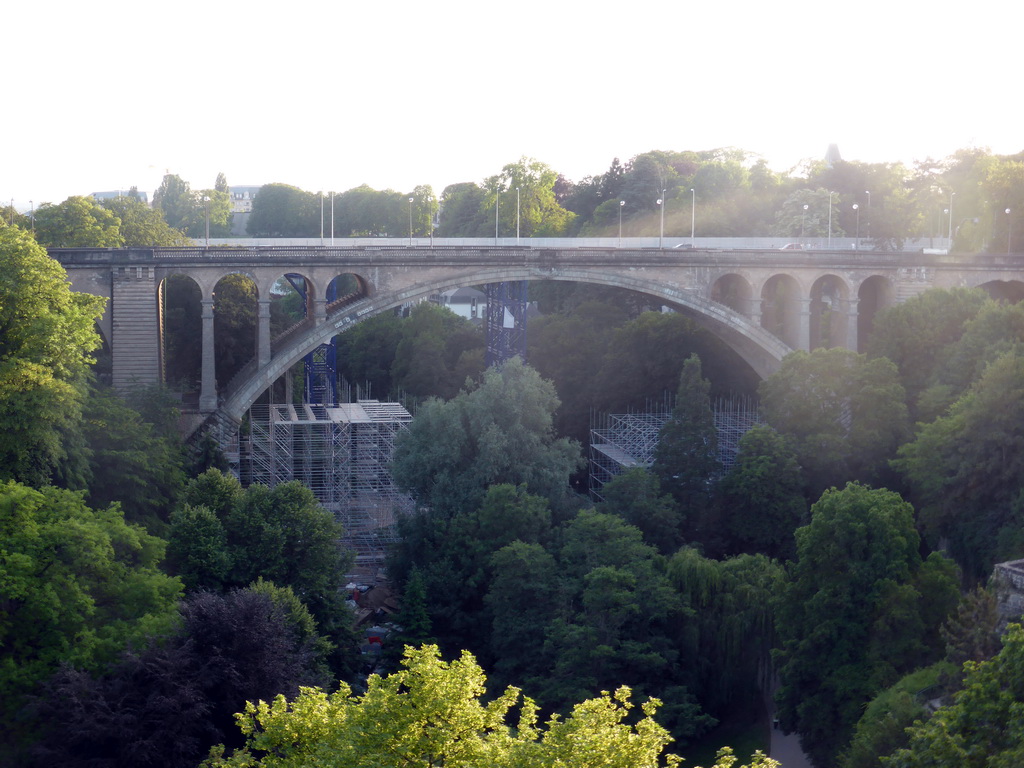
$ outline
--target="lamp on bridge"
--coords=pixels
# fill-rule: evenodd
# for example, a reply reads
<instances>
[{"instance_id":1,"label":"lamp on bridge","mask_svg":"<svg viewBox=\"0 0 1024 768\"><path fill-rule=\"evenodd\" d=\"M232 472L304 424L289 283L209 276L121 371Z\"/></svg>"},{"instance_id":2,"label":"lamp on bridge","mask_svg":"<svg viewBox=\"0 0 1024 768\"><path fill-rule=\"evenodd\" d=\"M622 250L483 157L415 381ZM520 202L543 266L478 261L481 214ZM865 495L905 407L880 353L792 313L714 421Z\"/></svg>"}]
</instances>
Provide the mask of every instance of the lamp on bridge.
<instances>
[{"instance_id":1,"label":"lamp on bridge","mask_svg":"<svg viewBox=\"0 0 1024 768\"><path fill-rule=\"evenodd\" d=\"M871 193L869 190L865 190L865 194L867 195L867 207L868 211L867 230L868 236L870 239L870 229L871 221L870 217L871 205Z\"/></svg>"},{"instance_id":2,"label":"lamp on bridge","mask_svg":"<svg viewBox=\"0 0 1024 768\"><path fill-rule=\"evenodd\" d=\"M619 226L618 247L621 248L622 242L622 213L625 202L624 200L619 200Z\"/></svg>"},{"instance_id":3,"label":"lamp on bridge","mask_svg":"<svg viewBox=\"0 0 1024 768\"><path fill-rule=\"evenodd\" d=\"M209 204L210 198L205 194L203 198L205 210L205 243L208 248L209 245Z\"/></svg>"},{"instance_id":4,"label":"lamp on bridge","mask_svg":"<svg viewBox=\"0 0 1024 768\"><path fill-rule=\"evenodd\" d=\"M801 222L801 241L804 237L805 227L805 221L809 205L805 203L803 206L803 210Z\"/></svg>"},{"instance_id":5,"label":"lamp on bridge","mask_svg":"<svg viewBox=\"0 0 1024 768\"><path fill-rule=\"evenodd\" d=\"M829 191L829 200L828 223L828 249L831 249L832 215L832 198L835 192Z\"/></svg>"},{"instance_id":6,"label":"lamp on bridge","mask_svg":"<svg viewBox=\"0 0 1024 768\"><path fill-rule=\"evenodd\" d=\"M856 223L855 246L855 250L859 250L859 205L855 202L852 207L856 214Z\"/></svg>"},{"instance_id":7,"label":"lamp on bridge","mask_svg":"<svg viewBox=\"0 0 1024 768\"><path fill-rule=\"evenodd\" d=\"M520 238L520 187L516 187L517 197L516 222L516 243L518 247Z\"/></svg>"},{"instance_id":8,"label":"lamp on bridge","mask_svg":"<svg viewBox=\"0 0 1024 768\"><path fill-rule=\"evenodd\" d=\"M949 215L947 242L947 249L951 251L952 249L952 229L953 207L953 199L956 193L954 190L950 195L950 202L948 211Z\"/></svg>"},{"instance_id":9,"label":"lamp on bridge","mask_svg":"<svg viewBox=\"0 0 1024 768\"><path fill-rule=\"evenodd\" d=\"M1007 254L1009 255L1011 252L1011 235L1012 227L1011 208L1006 208L1005 212L1007 216Z\"/></svg>"},{"instance_id":10,"label":"lamp on bridge","mask_svg":"<svg viewBox=\"0 0 1024 768\"><path fill-rule=\"evenodd\" d=\"M413 196L408 198L409 206L409 247L412 247L412 238L413 234L412 225L412 205L414 200Z\"/></svg>"},{"instance_id":11,"label":"lamp on bridge","mask_svg":"<svg viewBox=\"0 0 1024 768\"><path fill-rule=\"evenodd\" d=\"M695 243L695 189L691 188L690 190L692 198L691 203L691 247L694 247Z\"/></svg>"},{"instance_id":12,"label":"lamp on bridge","mask_svg":"<svg viewBox=\"0 0 1024 768\"><path fill-rule=\"evenodd\" d=\"M659 248L663 248L664 226L665 197L666 191L664 188L662 191L662 197L657 199L656 203L660 208L660 225Z\"/></svg>"}]
</instances>

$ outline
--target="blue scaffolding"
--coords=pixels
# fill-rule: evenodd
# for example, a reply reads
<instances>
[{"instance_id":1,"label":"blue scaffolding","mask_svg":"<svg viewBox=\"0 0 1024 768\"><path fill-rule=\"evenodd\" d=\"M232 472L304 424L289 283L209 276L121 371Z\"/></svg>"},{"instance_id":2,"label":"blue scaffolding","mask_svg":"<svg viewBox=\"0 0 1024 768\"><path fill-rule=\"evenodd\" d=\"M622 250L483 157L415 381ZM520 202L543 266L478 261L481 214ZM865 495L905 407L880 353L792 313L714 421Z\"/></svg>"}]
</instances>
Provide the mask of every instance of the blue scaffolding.
<instances>
[{"instance_id":1,"label":"blue scaffolding","mask_svg":"<svg viewBox=\"0 0 1024 768\"><path fill-rule=\"evenodd\" d=\"M516 356L526 361L528 286L527 280L486 284L485 291L487 298L486 321L486 363L488 367L502 363Z\"/></svg>"}]
</instances>

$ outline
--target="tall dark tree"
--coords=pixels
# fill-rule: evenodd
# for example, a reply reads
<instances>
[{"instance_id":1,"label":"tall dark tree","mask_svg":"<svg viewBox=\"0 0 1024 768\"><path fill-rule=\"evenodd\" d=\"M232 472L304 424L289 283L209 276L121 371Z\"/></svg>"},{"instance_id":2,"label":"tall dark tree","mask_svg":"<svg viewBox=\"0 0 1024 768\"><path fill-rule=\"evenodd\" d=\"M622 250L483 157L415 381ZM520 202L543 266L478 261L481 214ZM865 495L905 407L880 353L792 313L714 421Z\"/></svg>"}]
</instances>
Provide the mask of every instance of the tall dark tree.
<instances>
[{"instance_id":1,"label":"tall dark tree","mask_svg":"<svg viewBox=\"0 0 1024 768\"><path fill-rule=\"evenodd\" d=\"M690 536L702 537L701 525L710 508L713 482L722 469L717 454L717 434L710 402L710 383L702 376L700 358L692 354L684 364L680 377L675 406L670 419L662 428L654 455L653 471L661 481L661 488L671 494L678 504Z\"/></svg>"},{"instance_id":2,"label":"tall dark tree","mask_svg":"<svg viewBox=\"0 0 1024 768\"><path fill-rule=\"evenodd\" d=\"M38 710L45 724L45 736L35 748L38 765L61 765L70 768L142 768L149 766L184 768L196 765L216 742L242 743L234 726L235 715L249 700L270 700L279 694L296 696L300 685L326 684L326 679L318 675L316 642L302 635L283 607L263 587L259 590L242 590L223 595L200 592L186 599L181 608L182 624L178 634L152 642L147 648L127 653L110 671L96 678L67 665L49 684Z\"/></svg>"},{"instance_id":3,"label":"tall dark tree","mask_svg":"<svg viewBox=\"0 0 1024 768\"><path fill-rule=\"evenodd\" d=\"M725 547L729 553L762 553L774 558L783 559L791 558L795 553L794 531L807 520L808 506L804 495L803 478L794 451L786 438L770 427L759 424L741 438L735 464L722 480L719 497L720 523L726 538Z\"/></svg>"}]
</instances>

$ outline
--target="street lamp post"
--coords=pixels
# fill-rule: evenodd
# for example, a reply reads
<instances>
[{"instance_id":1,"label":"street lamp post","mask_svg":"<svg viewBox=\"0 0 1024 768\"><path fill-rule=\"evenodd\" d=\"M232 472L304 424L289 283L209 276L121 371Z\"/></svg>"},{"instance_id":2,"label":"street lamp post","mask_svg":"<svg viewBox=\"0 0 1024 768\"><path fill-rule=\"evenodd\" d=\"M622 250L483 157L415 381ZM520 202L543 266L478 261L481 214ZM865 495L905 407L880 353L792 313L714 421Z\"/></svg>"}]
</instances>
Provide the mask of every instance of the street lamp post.
<instances>
[{"instance_id":1,"label":"street lamp post","mask_svg":"<svg viewBox=\"0 0 1024 768\"><path fill-rule=\"evenodd\" d=\"M331 191L331 245L334 245L335 230L334 209L334 191Z\"/></svg>"},{"instance_id":2,"label":"street lamp post","mask_svg":"<svg viewBox=\"0 0 1024 768\"><path fill-rule=\"evenodd\" d=\"M1006 208L1005 212L1007 216L1007 254L1009 255L1011 252L1011 237L1012 227L1011 208Z\"/></svg>"},{"instance_id":3,"label":"street lamp post","mask_svg":"<svg viewBox=\"0 0 1024 768\"><path fill-rule=\"evenodd\" d=\"M624 200L619 200L619 226L618 247L621 248L622 244L622 213L625 202Z\"/></svg>"},{"instance_id":4,"label":"street lamp post","mask_svg":"<svg viewBox=\"0 0 1024 768\"><path fill-rule=\"evenodd\" d=\"M805 203L803 206L803 210L801 222L801 242L804 238L805 226L805 221L809 205Z\"/></svg>"},{"instance_id":5,"label":"street lamp post","mask_svg":"<svg viewBox=\"0 0 1024 768\"><path fill-rule=\"evenodd\" d=\"M834 192L830 191L829 194L828 231L828 249L831 250L832 214L832 199Z\"/></svg>"},{"instance_id":6,"label":"street lamp post","mask_svg":"<svg viewBox=\"0 0 1024 768\"><path fill-rule=\"evenodd\" d=\"M496 247L498 244L498 234L499 220L498 216L499 210L499 202L500 190L496 189L495 200L495 232L494 243Z\"/></svg>"},{"instance_id":7,"label":"street lamp post","mask_svg":"<svg viewBox=\"0 0 1024 768\"><path fill-rule=\"evenodd\" d=\"M210 199L209 196L203 196L205 211L205 243L208 248L209 245L209 203Z\"/></svg>"},{"instance_id":8,"label":"street lamp post","mask_svg":"<svg viewBox=\"0 0 1024 768\"><path fill-rule=\"evenodd\" d=\"M520 240L520 187L516 187L517 197L516 222L516 243L518 247Z\"/></svg>"},{"instance_id":9,"label":"street lamp post","mask_svg":"<svg viewBox=\"0 0 1024 768\"><path fill-rule=\"evenodd\" d=\"M321 224L320 243L322 247L324 244L324 203L324 194L321 190L320 194L321 208Z\"/></svg>"},{"instance_id":10,"label":"street lamp post","mask_svg":"<svg viewBox=\"0 0 1024 768\"><path fill-rule=\"evenodd\" d=\"M691 196L691 248L695 246L695 188L690 188Z\"/></svg>"},{"instance_id":11,"label":"street lamp post","mask_svg":"<svg viewBox=\"0 0 1024 768\"><path fill-rule=\"evenodd\" d=\"M950 195L950 202L948 211L949 215L947 242L947 250L952 251L952 229L953 207L953 199L956 193L954 190Z\"/></svg>"},{"instance_id":12,"label":"street lamp post","mask_svg":"<svg viewBox=\"0 0 1024 768\"><path fill-rule=\"evenodd\" d=\"M663 248L664 226L664 214L666 202L665 198L666 190L662 189L662 197L657 200L657 203L660 207L660 225L659 244L659 248Z\"/></svg>"},{"instance_id":13,"label":"street lamp post","mask_svg":"<svg viewBox=\"0 0 1024 768\"><path fill-rule=\"evenodd\" d=\"M856 214L856 223L855 246L855 250L859 250L859 205L855 202L852 207Z\"/></svg>"},{"instance_id":14,"label":"street lamp post","mask_svg":"<svg viewBox=\"0 0 1024 768\"><path fill-rule=\"evenodd\" d=\"M434 240L434 196L432 192L429 202L429 218L430 240L430 247L434 248L433 238Z\"/></svg>"},{"instance_id":15,"label":"street lamp post","mask_svg":"<svg viewBox=\"0 0 1024 768\"><path fill-rule=\"evenodd\" d=\"M409 247L412 247L412 205L414 200L413 196L408 198L409 208Z\"/></svg>"},{"instance_id":16,"label":"street lamp post","mask_svg":"<svg viewBox=\"0 0 1024 768\"><path fill-rule=\"evenodd\" d=\"M867 225L867 234L870 239L871 214L871 193L868 189L864 191L867 196L868 203L867 204L868 212L867 210L868 218L866 223Z\"/></svg>"}]
</instances>

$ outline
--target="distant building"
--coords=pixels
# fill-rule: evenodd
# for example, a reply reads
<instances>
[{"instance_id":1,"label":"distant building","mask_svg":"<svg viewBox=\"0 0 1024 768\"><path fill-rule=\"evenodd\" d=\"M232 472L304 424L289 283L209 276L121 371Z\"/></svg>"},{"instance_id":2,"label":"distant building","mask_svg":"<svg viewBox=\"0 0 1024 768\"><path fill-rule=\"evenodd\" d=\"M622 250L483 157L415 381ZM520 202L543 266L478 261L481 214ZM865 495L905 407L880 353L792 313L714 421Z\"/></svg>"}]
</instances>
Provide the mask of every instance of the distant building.
<instances>
[{"instance_id":1,"label":"distant building","mask_svg":"<svg viewBox=\"0 0 1024 768\"><path fill-rule=\"evenodd\" d=\"M252 211L253 201L256 195L261 188L261 186L229 186L229 192L231 200L231 209L232 213L248 213Z\"/></svg>"},{"instance_id":2,"label":"distant building","mask_svg":"<svg viewBox=\"0 0 1024 768\"><path fill-rule=\"evenodd\" d=\"M842 162L842 158L837 144L829 144L829 145L824 158L827 168L832 168L838 163Z\"/></svg>"},{"instance_id":3,"label":"distant building","mask_svg":"<svg viewBox=\"0 0 1024 768\"><path fill-rule=\"evenodd\" d=\"M136 190L117 190L112 191L93 192L90 196L98 202L107 199L114 199L122 197L134 197L149 206L148 192Z\"/></svg>"},{"instance_id":4,"label":"distant building","mask_svg":"<svg viewBox=\"0 0 1024 768\"><path fill-rule=\"evenodd\" d=\"M484 316L486 309L486 295L478 289L470 287L465 287L447 291L440 294L431 295L431 301L447 308L461 317L472 320L481 320Z\"/></svg>"}]
</instances>

